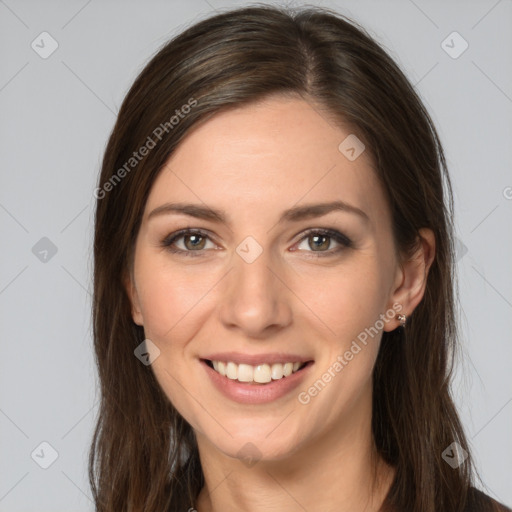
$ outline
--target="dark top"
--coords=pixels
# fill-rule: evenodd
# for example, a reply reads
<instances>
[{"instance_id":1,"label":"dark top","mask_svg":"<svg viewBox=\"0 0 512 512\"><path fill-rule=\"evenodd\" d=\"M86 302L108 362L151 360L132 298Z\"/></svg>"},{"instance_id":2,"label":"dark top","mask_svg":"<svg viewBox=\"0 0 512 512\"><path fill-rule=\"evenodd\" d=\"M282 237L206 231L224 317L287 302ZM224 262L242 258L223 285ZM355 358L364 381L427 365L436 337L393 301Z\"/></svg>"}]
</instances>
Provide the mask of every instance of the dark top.
<instances>
[{"instance_id":1,"label":"dark top","mask_svg":"<svg viewBox=\"0 0 512 512\"><path fill-rule=\"evenodd\" d=\"M475 488L471 488L468 497L468 503L463 512L512 512L512 510L504 505L499 503L492 498L481 491Z\"/></svg>"}]
</instances>

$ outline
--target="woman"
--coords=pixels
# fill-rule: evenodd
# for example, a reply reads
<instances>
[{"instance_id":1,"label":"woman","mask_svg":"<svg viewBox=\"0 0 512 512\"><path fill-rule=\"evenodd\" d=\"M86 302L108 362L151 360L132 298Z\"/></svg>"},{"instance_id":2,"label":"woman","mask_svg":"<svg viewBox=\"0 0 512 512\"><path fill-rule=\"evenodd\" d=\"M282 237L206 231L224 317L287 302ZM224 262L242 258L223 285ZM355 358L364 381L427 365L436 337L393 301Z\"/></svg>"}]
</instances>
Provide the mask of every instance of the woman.
<instances>
[{"instance_id":1,"label":"woman","mask_svg":"<svg viewBox=\"0 0 512 512\"><path fill-rule=\"evenodd\" d=\"M450 366L456 343L453 284L453 210L450 182L440 141L430 118L410 84L389 56L359 27L339 15L316 8L294 13L270 7L251 7L223 13L192 26L161 49L137 78L122 106L106 150L96 197L94 333L102 396L101 410L90 455L90 477L98 511L272 510L403 511L411 512L507 510L474 488L469 448L449 391Z\"/></svg>"}]
</instances>

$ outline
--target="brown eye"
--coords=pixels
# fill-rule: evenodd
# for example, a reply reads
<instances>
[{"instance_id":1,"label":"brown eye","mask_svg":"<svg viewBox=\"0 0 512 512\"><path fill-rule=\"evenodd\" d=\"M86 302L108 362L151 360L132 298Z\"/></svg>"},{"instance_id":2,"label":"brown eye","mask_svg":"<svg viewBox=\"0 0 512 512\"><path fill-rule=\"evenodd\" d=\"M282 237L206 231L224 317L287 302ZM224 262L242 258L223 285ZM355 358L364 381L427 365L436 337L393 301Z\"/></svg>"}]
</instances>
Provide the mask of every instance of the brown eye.
<instances>
[{"instance_id":1,"label":"brown eye","mask_svg":"<svg viewBox=\"0 0 512 512\"><path fill-rule=\"evenodd\" d=\"M196 234L191 234L189 235L185 235L181 238L183 238L185 247L190 250L198 250L203 249L206 243L206 238L200 235Z\"/></svg>"},{"instance_id":2,"label":"brown eye","mask_svg":"<svg viewBox=\"0 0 512 512\"><path fill-rule=\"evenodd\" d=\"M348 237L337 231L329 229L318 229L314 230L310 230L301 240L296 250L298 249L307 253L317 253L316 256L328 256L333 255L347 248L353 247L353 243Z\"/></svg>"},{"instance_id":3,"label":"brown eye","mask_svg":"<svg viewBox=\"0 0 512 512\"><path fill-rule=\"evenodd\" d=\"M323 251L329 249L330 241L330 237L325 235L310 235L308 238L309 247L316 251L317 250Z\"/></svg>"},{"instance_id":4,"label":"brown eye","mask_svg":"<svg viewBox=\"0 0 512 512\"><path fill-rule=\"evenodd\" d=\"M207 233L198 230L185 229L167 236L160 244L170 252L187 256L199 256L204 255L206 250L213 248L215 248L215 245L211 240ZM210 243L210 248L206 245Z\"/></svg>"}]
</instances>

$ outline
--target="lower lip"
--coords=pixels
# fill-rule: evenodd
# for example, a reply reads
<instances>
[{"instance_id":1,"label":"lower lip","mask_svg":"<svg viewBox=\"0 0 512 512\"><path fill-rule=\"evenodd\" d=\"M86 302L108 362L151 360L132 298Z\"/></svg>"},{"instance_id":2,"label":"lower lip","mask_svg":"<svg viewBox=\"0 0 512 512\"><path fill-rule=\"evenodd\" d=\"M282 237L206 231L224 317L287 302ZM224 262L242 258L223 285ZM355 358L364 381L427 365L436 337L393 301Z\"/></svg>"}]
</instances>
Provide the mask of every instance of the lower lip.
<instances>
[{"instance_id":1,"label":"lower lip","mask_svg":"<svg viewBox=\"0 0 512 512\"><path fill-rule=\"evenodd\" d=\"M274 380L266 384L260 384L242 383L237 380L233 380L221 375L207 364L204 360L200 361L216 388L228 398L238 403L251 404L261 404L271 402L280 398L289 393L299 385L309 371L313 363L309 362L304 368L288 376L278 380Z\"/></svg>"}]
</instances>

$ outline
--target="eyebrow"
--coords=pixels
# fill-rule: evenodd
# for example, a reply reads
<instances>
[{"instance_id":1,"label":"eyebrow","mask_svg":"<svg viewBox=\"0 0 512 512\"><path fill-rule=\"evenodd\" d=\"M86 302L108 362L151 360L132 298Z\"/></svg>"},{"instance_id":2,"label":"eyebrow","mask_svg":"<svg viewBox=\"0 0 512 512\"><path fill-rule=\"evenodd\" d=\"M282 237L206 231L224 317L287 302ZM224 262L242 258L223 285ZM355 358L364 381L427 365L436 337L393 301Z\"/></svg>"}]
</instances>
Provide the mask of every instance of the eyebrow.
<instances>
[{"instance_id":1,"label":"eyebrow","mask_svg":"<svg viewBox=\"0 0 512 512\"><path fill-rule=\"evenodd\" d=\"M369 216L364 211L341 200L326 203L308 204L301 206L296 206L284 211L281 215L278 223L287 222L297 222L303 220L322 216L334 211L341 211L357 215L367 223L370 222ZM148 220L156 216L168 214L184 214L195 218L228 224L227 216L224 211L211 208L200 204L188 203L166 203L151 211L148 216Z\"/></svg>"}]
</instances>

